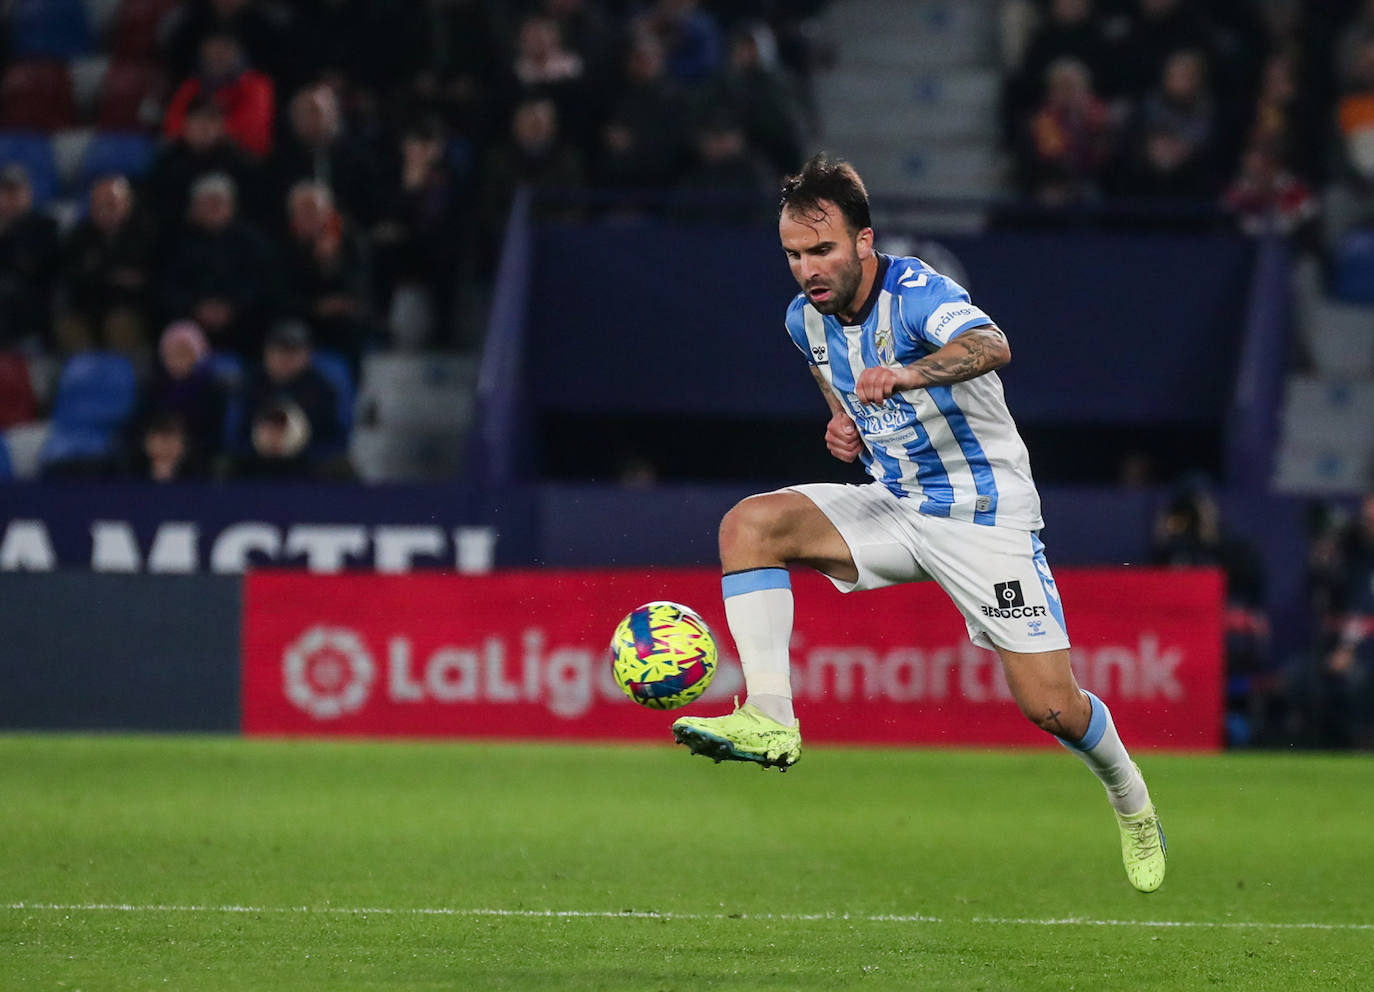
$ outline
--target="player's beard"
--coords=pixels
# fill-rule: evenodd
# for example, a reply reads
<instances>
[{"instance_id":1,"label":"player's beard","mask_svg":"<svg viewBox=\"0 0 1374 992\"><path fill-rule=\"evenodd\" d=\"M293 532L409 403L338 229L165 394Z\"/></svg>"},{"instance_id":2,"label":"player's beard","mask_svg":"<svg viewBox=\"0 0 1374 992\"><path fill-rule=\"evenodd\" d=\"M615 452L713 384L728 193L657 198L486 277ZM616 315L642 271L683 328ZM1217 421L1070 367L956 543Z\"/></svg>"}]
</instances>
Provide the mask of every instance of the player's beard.
<instances>
[{"instance_id":1,"label":"player's beard","mask_svg":"<svg viewBox=\"0 0 1374 992\"><path fill-rule=\"evenodd\" d=\"M853 314L858 302L856 298L863 276L862 265L856 252L851 257L851 262L835 276L834 280L829 286L831 293L827 299L811 303L817 311L824 315Z\"/></svg>"}]
</instances>

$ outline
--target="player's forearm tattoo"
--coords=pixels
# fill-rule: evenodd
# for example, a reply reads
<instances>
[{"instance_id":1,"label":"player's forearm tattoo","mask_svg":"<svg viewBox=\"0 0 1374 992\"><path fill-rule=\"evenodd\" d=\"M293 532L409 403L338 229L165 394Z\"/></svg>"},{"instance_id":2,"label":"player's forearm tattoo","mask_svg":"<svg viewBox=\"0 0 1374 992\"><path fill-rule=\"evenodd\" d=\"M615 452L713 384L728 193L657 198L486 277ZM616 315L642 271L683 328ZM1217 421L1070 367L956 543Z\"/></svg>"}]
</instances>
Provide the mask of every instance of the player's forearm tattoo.
<instances>
[{"instance_id":1,"label":"player's forearm tattoo","mask_svg":"<svg viewBox=\"0 0 1374 992\"><path fill-rule=\"evenodd\" d=\"M996 327L983 327L965 333L956 338L938 352L917 361L911 367L920 371L925 380L923 386L945 385L974 378L1006 363L1008 351L1005 336Z\"/></svg>"},{"instance_id":2,"label":"player's forearm tattoo","mask_svg":"<svg viewBox=\"0 0 1374 992\"><path fill-rule=\"evenodd\" d=\"M843 409L820 370L814 366L809 366L809 370L829 408L833 415Z\"/></svg>"}]
</instances>

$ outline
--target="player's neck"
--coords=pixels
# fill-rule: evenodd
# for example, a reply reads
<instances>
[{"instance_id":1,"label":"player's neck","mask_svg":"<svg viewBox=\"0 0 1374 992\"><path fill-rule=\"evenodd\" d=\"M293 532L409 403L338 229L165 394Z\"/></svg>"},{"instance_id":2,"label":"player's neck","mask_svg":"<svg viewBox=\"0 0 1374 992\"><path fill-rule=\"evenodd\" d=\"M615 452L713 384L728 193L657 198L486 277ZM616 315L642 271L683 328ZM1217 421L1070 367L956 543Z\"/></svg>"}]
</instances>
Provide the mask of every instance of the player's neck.
<instances>
[{"instance_id":1,"label":"player's neck","mask_svg":"<svg viewBox=\"0 0 1374 992\"><path fill-rule=\"evenodd\" d=\"M860 283L844 312L834 315L841 323L847 326L854 323L858 315L865 310L874 286L880 266L878 252L872 252L869 257L860 263L862 275Z\"/></svg>"}]
</instances>

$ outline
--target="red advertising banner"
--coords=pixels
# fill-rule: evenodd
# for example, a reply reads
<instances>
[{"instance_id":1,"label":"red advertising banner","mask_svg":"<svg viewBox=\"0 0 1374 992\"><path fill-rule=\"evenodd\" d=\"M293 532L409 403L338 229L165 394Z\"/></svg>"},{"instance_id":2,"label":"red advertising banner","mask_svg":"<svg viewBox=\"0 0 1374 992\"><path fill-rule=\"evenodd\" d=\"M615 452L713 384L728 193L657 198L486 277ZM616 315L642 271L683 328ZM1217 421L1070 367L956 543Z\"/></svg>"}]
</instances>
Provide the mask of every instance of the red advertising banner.
<instances>
[{"instance_id":1,"label":"red advertising banner","mask_svg":"<svg viewBox=\"0 0 1374 992\"><path fill-rule=\"evenodd\" d=\"M516 571L479 576L253 572L245 582L242 718L245 733L276 735L374 735L667 740L674 714L644 709L627 700L611 679L607 644L617 622L632 608L657 598L681 602L701 612L720 644L721 664L708 694L682 712L725 713L743 681L724 619L719 573L708 569ZM996 654L969 644L961 615L932 582L843 596L815 572L793 572L796 611L792 676L797 709L809 742L1016 746L1054 743L1022 717L1010 697ZM1222 745L1222 577L1212 570L1065 569L1058 572L1079 682L1106 699L1129 746L1211 750Z\"/></svg>"}]
</instances>

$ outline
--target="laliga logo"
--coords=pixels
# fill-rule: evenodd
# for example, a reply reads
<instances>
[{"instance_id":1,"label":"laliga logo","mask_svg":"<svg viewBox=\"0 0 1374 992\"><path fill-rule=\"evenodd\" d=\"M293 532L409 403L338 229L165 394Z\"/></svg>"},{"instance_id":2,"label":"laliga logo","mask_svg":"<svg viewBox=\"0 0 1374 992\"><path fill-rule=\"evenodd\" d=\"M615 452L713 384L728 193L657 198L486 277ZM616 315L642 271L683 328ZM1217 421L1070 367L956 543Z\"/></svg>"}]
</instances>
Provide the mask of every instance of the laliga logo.
<instances>
[{"instance_id":1,"label":"laliga logo","mask_svg":"<svg viewBox=\"0 0 1374 992\"><path fill-rule=\"evenodd\" d=\"M368 700L377 668L356 632L343 628L316 626L305 631L283 654L284 693L293 704L316 719L329 720L357 711Z\"/></svg>"}]
</instances>

